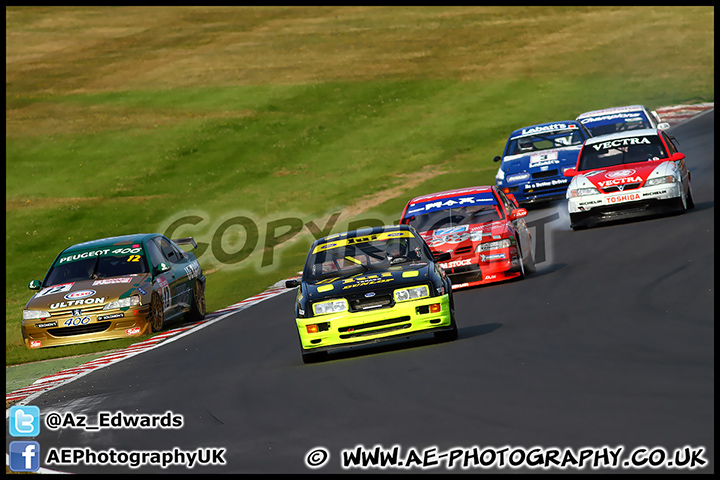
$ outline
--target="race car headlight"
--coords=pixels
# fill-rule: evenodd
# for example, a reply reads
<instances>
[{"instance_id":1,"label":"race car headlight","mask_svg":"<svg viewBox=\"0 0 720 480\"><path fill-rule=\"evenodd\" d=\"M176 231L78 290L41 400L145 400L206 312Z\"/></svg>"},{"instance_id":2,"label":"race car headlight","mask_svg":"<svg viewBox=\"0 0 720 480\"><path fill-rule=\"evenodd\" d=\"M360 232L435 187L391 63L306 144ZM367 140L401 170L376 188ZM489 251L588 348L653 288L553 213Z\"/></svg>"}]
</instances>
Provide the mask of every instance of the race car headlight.
<instances>
[{"instance_id":1,"label":"race car headlight","mask_svg":"<svg viewBox=\"0 0 720 480\"><path fill-rule=\"evenodd\" d=\"M596 188L592 187L587 187L589 188L582 188L569 190L570 196L574 198L579 197L590 195L597 195L600 193L599 192Z\"/></svg>"},{"instance_id":2,"label":"race car headlight","mask_svg":"<svg viewBox=\"0 0 720 480\"><path fill-rule=\"evenodd\" d=\"M39 319L46 318L51 316L49 312L36 310L23 310L23 319L26 320Z\"/></svg>"},{"instance_id":3,"label":"race car headlight","mask_svg":"<svg viewBox=\"0 0 720 480\"><path fill-rule=\"evenodd\" d=\"M102 310L108 310L133 306L142 304L138 295L132 295L132 296L114 301L107 304Z\"/></svg>"},{"instance_id":4,"label":"race car headlight","mask_svg":"<svg viewBox=\"0 0 720 480\"><path fill-rule=\"evenodd\" d=\"M315 315L323 315L337 313L349 310L348 309L348 302L344 299L337 299L333 300L320 302L313 304L313 311Z\"/></svg>"},{"instance_id":5,"label":"race car headlight","mask_svg":"<svg viewBox=\"0 0 720 480\"><path fill-rule=\"evenodd\" d=\"M499 168L497 173L496 176L496 180L500 181L504 181L505 175L504 170L503 172L502 168Z\"/></svg>"},{"instance_id":6,"label":"race car headlight","mask_svg":"<svg viewBox=\"0 0 720 480\"><path fill-rule=\"evenodd\" d=\"M645 186L651 186L669 183L674 183L676 180L674 176L670 175L666 176L658 177L655 178L651 178L646 181Z\"/></svg>"},{"instance_id":7,"label":"race car headlight","mask_svg":"<svg viewBox=\"0 0 720 480\"><path fill-rule=\"evenodd\" d=\"M400 302L419 299L429 296L429 290L428 286L417 286L419 287L414 287L395 290L393 293L396 302Z\"/></svg>"},{"instance_id":8,"label":"race car headlight","mask_svg":"<svg viewBox=\"0 0 720 480\"><path fill-rule=\"evenodd\" d=\"M511 246L511 242L509 238L507 238L497 241L482 243L476 247L476 252L480 252L499 249L504 248L508 248Z\"/></svg>"}]
</instances>

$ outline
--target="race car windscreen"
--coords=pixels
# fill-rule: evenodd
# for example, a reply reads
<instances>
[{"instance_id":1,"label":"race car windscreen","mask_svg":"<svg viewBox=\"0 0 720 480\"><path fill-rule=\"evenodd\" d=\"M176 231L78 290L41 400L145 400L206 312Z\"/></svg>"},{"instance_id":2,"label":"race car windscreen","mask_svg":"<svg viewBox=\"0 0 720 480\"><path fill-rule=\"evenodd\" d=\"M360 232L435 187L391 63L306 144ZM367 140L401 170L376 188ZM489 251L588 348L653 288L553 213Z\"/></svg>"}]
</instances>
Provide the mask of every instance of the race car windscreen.
<instances>
[{"instance_id":1,"label":"race car windscreen","mask_svg":"<svg viewBox=\"0 0 720 480\"><path fill-rule=\"evenodd\" d=\"M58 258L52 268L48 273L44 286L95 279L107 278L125 275L148 273L148 269L143 249L138 246L125 248L101 248L80 252L69 253Z\"/></svg>"},{"instance_id":2,"label":"race car windscreen","mask_svg":"<svg viewBox=\"0 0 720 480\"><path fill-rule=\"evenodd\" d=\"M659 160L669 158L659 136L644 136L642 137L631 137L586 145L581 152L577 170L584 171L632 163Z\"/></svg>"},{"instance_id":3,"label":"race car windscreen","mask_svg":"<svg viewBox=\"0 0 720 480\"><path fill-rule=\"evenodd\" d=\"M483 205L476 205L432 211L428 213L415 216L410 218L409 223L412 226L419 232L435 231L439 229L461 225L465 225L486 223L503 219L503 215L501 210L497 204L487 204Z\"/></svg>"},{"instance_id":4,"label":"race car windscreen","mask_svg":"<svg viewBox=\"0 0 720 480\"><path fill-rule=\"evenodd\" d=\"M526 154L531 152L582 145L584 139L582 138L578 128L555 130L548 132L544 132L533 135L526 135L512 139L508 151L508 155L513 155Z\"/></svg>"},{"instance_id":5,"label":"race car windscreen","mask_svg":"<svg viewBox=\"0 0 720 480\"><path fill-rule=\"evenodd\" d=\"M390 232L384 234L361 237L354 237L318 245L311 254L308 262L307 281L316 281L331 277L352 275L376 269L384 269L391 265L412 262L429 262L421 243L423 241L409 232Z\"/></svg>"}]
</instances>

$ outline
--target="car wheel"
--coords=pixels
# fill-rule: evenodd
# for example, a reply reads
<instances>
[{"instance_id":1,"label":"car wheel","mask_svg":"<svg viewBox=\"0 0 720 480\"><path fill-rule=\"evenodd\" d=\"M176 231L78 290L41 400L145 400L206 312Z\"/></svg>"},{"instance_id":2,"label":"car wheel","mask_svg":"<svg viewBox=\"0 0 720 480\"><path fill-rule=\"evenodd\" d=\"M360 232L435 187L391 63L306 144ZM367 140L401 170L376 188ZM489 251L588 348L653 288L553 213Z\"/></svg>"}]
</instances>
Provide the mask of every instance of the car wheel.
<instances>
[{"instance_id":1,"label":"car wheel","mask_svg":"<svg viewBox=\"0 0 720 480\"><path fill-rule=\"evenodd\" d=\"M204 286L200 280L196 279L193 290L193 301L190 312L188 318L191 321L200 321L204 319L206 314L206 308L204 290Z\"/></svg>"},{"instance_id":2,"label":"car wheel","mask_svg":"<svg viewBox=\"0 0 720 480\"><path fill-rule=\"evenodd\" d=\"M435 339L439 342L446 342L456 340L458 336L458 331L455 316L454 303L451 298L450 309L451 321L451 325L452 329L450 330L435 332L434 335Z\"/></svg>"},{"instance_id":3,"label":"car wheel","mask_svg":"<svg viewBox=\"0 0 720 480\"><path fill-rule=\"evenodd\" d=\"M688 185L687 204L687 208L690 209L694 208L695 206L692 194L690 183L688 181Z\"/></svg>"},{"instance_id":4,"label":"car wheel","mask_svg":"<svg viewBox=\"0 0 720 480\"><path fill-rule=\"evenodd\" d=\"M163 303L161 298L157 293L153 293L151 298L150 307L150 321L153 332L158 332L162 330L164 325L164 316Z\"/></svg>"},{"instance_id":5,"label":"car wheel","mask_svg":"<svg viewBox=\"0 0 720 480\"><path fill-rule=\"evenodd\" d=\"M529 245L528 247L528 254L526 258L528 259L524 266L524 271L527 273L534 273L536 270L536 268L533 254Z\"/></svg>"}]
</instances>

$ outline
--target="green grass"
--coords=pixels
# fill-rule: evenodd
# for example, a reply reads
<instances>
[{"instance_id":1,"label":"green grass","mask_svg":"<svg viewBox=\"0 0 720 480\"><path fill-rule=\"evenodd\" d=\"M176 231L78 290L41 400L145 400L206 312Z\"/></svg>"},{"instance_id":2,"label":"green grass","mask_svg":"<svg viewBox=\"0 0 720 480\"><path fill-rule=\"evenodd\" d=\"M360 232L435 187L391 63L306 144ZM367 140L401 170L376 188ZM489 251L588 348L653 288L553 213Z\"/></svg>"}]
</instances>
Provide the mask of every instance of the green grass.
<instances>
[{"instance_id":1,"label":"green grass","mask_svg":"<svg viewBox=\"0 0 720 480\"><path fill-rule=\"evenodd\" d=\"M204 247L199 260L208 277L207 302L210 311L231 305L300 270L312 236L308 227L275 249L271 265L262 264L267 224L292 217L323 227L332 214L341 213L331 233L342 231L355 221L395 221L406 201L414 196L452 188L494 183L495 163L510 130L534 123L572 118L585 110L636 103L657 106L714 101L714 8L705 7L151 7L7 7L6 20L6 365L117 348L132 342L123 340L28 351L22 345L19 325L23 306L32 293L26 283L42 277L58 251L80 241L128 233L164 231L175 221L192 214L201 222L177 228L174 237L193 235ZM218 236L220 224L237 216L246 216L258 227L257 246L243 261L229 263L249 240L243 229L234 226Z\"/></svg>"}]
</instances>

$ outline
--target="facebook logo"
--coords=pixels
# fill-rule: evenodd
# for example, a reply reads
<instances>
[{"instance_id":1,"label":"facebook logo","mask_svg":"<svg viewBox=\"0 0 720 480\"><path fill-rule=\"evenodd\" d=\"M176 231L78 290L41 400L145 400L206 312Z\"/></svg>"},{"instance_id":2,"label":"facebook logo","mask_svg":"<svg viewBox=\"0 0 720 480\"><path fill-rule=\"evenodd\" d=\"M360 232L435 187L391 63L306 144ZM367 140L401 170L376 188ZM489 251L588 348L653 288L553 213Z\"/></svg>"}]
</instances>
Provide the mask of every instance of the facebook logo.
<instances>
[{"instance_id":1,"label":"facebook logo","mask_svg":"<svg viewBox=\"0 0 720 480\"><path fill-rule=\"evenodd\" d=\"M32 441L12 441L9 447L9 469L15 472L31 472L38 471L40 466L40 447L38 442Z\"/></svg>"},{"instance_id":2,"label":"facebook logo","mask_svg":"<svg viewBox=\"0 0 720 480\"><path fill-rule=\"evenodd\" d=\"M40 411L38 406L11 406L9 412L9 432L12 437L34 437L38 435L40 431Z\"/></svg>"}]
</instances>

